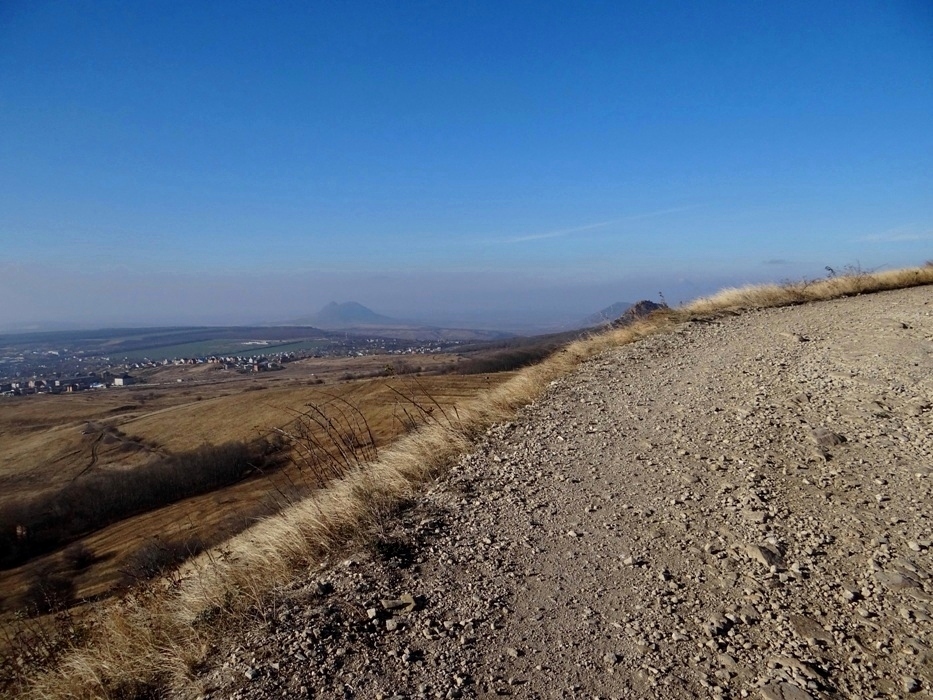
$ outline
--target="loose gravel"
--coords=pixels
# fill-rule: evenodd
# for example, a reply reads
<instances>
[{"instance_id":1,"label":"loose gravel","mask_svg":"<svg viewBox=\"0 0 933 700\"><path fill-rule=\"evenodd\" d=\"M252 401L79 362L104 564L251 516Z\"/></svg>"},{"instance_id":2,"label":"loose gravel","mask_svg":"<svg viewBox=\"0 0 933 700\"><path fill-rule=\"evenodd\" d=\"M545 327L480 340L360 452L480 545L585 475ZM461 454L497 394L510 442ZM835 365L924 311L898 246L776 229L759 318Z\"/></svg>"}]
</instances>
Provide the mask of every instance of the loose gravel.
<instances>
[{"instance_id":1,"label":"loose gravel","mask_svg":"<svg viewBox=\"0 0 933 700\"><path fill-rule=\"evenodd\" d=\"M204 698L606 698L747 698L780 699L933 697L933 522L933 289L917 288L684 324L673 332L610 351L554 384L511 422L493 427L443 478L351 555L296 579L256 623L229 639L199 676Z\"/></svg>"}]
</instances>

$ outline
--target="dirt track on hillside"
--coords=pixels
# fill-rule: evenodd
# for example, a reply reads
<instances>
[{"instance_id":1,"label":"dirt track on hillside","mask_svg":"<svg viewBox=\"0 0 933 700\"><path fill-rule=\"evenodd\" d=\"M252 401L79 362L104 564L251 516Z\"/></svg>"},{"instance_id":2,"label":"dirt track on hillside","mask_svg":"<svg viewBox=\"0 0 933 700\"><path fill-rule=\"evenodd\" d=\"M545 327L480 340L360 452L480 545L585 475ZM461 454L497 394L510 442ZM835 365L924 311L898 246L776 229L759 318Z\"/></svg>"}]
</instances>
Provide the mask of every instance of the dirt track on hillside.
<instances>
[{"instance_id":1,"label":"dirt track on hillside","mask_svg":"<svg viewBox=\"0 0 933 700\"><path fill-rule=\"evenodd\" d=\"M511 696L530 698L766 698L933 697L933 506L933 289L926 287L690 323L674 332L611 351L552 385L541 399L508 424L497 426L391 527L349 559L296 580L263 622L230 641L200 678L207 697L434 698Z\"/></svg>"}]
</instances>

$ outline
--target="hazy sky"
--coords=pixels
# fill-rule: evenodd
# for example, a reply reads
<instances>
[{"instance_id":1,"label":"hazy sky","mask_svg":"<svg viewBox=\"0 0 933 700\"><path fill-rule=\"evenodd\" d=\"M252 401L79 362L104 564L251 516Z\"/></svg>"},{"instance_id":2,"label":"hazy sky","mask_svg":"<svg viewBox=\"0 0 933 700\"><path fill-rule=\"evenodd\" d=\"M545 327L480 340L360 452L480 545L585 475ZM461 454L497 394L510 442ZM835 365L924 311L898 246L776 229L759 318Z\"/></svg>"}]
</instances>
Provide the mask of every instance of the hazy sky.
<instances>
[{"instance_id":1,"label":"hazy sky","mask_svg":"<svg viewBox=\"0 0 933 700\"><path fill-rule=\"evenodd\" d=\"M356 300L382 313L478 325L481 320L542 322L585 315L617 300L683 300L725 285L823 275L825 266L897 267L933 259L933 5L928 2L646 2L137 2L11 0L0 4L0 327L32 323L124 324L276 321L307 315L331 300Z\"/></svg>"}]
</instances>

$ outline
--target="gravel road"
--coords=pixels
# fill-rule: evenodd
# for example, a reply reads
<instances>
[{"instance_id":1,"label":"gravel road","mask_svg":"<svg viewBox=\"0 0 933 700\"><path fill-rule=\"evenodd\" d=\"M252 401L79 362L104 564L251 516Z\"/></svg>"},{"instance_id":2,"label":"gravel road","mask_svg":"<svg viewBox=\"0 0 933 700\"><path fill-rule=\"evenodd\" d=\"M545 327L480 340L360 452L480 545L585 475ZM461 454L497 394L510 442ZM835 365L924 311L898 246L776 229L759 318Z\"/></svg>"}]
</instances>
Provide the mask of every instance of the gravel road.
<instances>
[{"instance_id":1,"label":"gravel road","mask_svg":"<svg viewBox=\"0 0 933 700\"><path fill-rule=\"evenodd\" d=\"M497 426L371 544L292 583L265 617L221 648L200 680L210 698L488 698L752 698L796 700L815 698L933 697L933 507L933 288L918 288L685 324L674 332L611 351L555 383L511 422Z\"/></svg>"}]
</instances>

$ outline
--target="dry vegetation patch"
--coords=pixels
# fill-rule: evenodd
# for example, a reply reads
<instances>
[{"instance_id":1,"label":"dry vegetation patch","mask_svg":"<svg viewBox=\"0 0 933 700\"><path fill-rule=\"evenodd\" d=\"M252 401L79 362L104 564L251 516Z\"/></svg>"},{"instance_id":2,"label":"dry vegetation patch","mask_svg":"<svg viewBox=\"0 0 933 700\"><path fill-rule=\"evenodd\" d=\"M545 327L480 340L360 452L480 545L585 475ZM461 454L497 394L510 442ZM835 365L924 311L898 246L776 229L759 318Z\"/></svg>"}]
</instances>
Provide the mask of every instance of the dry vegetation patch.
<instances>
[{"instance_id":1,"label":"dry vegetation patch","mask_svg":"<svg viewBox=\"0 0 933 700\"><path fill-rule=\"evenodd\" d=\"M0 677L12 672L8 663L27 650L23 664L50 659L63 641L55 630L75 628L93 602L176 567L180 562L306 496L339 473L311 470L307 454L267 452L268 444L285 439L309 407L355 407L367 416L367 446L379 450L423 421L413 404L435 396L441 410L507 377L407 376L345 382L333 385L253 380L191 389L136 387L132 390L57 397L30 397L0 404L0 445L10 456L2 477L4 498L0 500L0 552L5 566L0 572ZM262 391L245 391L254 386L267 387Z\"/></svg>"},{"instance_id":2,"label":"dry vegetation patch","mask_svg":"<svg viewBox=\"0 0 933 700\"><path fill-rule=\"evenodd\" d=\"M376 461L347 468L345 476L235 537L220 548L209 550L174 574L165 585L150 587L99 612L89 649L76 649L63 657L58 667L33 679L29 692L34 697L127 697L148 692L161 683L183 687L217 635L245 615L263 614L263 606L276 586L286 582L294 571L319 563L362 532L379 528L404 502L415 497L424 483L437 476L451 460L469 447L473 438L496 422L508 418L519 407L533 401L550 382L608 348L672 329L683 321L756 308L780 306L933 283L933 265L920 268L868 274L856 273L818 281L727 290L679 309L658 312L634 324L573 343L475 399L462 401L455 410L423 402L420 411L427 423L383 450Z\"/></svg>"}]
</instances>

